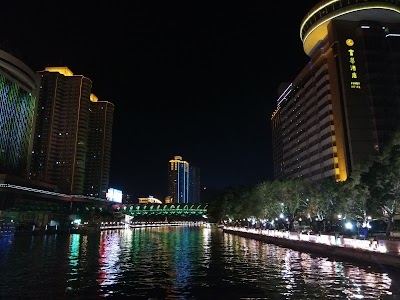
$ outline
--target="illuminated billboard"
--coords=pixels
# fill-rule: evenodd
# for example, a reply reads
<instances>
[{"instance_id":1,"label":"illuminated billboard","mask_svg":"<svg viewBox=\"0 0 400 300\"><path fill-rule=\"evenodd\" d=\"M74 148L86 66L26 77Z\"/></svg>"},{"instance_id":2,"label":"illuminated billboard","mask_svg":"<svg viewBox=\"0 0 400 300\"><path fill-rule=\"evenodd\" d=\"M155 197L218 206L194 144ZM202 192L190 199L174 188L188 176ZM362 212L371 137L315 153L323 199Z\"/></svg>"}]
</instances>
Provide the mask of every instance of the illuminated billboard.
<instances>
[{"instance_id":1,"label":"illuminated billboard","mask_svg":"<svg viewBox=\"0 0 400 300\"><path fill-rule=\"evenodd\" d=\"M120 203L122 203L122 191L117 189L111 188L109 188L107 194L106 192L106 197L108 201Z\"/></svg>"}]
</instances>

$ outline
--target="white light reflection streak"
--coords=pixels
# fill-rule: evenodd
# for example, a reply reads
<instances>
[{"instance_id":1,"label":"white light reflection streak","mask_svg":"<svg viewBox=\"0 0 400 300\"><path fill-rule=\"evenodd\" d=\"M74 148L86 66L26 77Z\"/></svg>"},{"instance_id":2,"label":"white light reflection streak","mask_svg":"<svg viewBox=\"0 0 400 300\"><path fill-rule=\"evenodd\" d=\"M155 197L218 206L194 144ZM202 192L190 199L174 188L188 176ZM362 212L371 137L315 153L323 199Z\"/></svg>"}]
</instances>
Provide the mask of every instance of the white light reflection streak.
<instances>
[{"instance_id":1,"label":"white light reflection streak","mask_svg":"<svg viewBox=\"0 0 400 300\"><path fill-rule=\"evenodd\" d=\"M286 253L285 257L283 259L283 263L281 272L282 278L286 283L287 293L284 293L285 296L291 296L293 293L293 289L295 285L294 276L294 275L291 268L291 255L292 251L288 250Z\"/></svg>"},{"instance_id":2,"label":"white light reflection streak","mask_svg":"<svg viewBox=\"0 0 400 300\"><path fill-rule=\"evenodd\" d=\"M204 261L207 262L207 268L211 258L210 247L211 233L211 229L209 228L204 227L202 231L203 239L203 249Z\"/></svg>"},{"instance_id":3,"label":"white light reflection streak","mask_svg":"<svg viewBox=\"0 0 400 300\"><path fill-rule=\"evenodd\" d=\"M121 239L119 231L115 232L111 231L102 231L101 236L99 254L99 275L97 280L100 286L106 286L114 284L118 282L117 277L121 273L120 266L120 258L121 250L120 245Z\"/></svg>"}]
</instances>

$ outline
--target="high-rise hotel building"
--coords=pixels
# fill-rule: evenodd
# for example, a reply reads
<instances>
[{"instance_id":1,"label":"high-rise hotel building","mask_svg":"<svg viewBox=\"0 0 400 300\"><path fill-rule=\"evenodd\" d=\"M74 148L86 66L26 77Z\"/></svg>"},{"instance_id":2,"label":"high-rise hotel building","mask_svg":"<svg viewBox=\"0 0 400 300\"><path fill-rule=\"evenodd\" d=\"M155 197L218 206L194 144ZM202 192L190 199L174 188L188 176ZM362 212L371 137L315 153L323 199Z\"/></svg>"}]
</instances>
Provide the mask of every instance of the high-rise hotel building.
<instances>
[{"instance_id":1,"label":"high-rise hotel building","mask_svg":"<svg viewBox=\"0 0 400 300\"><path fill-rule=\"evenodd\" d=\"M174 156L174 159L169 161L168 178L168 190L169 194L168 199L171 203L200 203L200 168L191 164L188 162L183 160L181 156Z\"/></svg>"},{"instance_id":2,"label":"high-rise hotel building","mask_svg":"<svg viewBox=\"0 0 400 300\"><path fill-rule=\"evenodd\" d=\"M27 178L29 170L30 156L32 149L34 118L36 108L38 85L38 77L30 68L21 61L7 52L0 50L0 174L6 174L23 178Z\"/></svg>"},{"instance_id":3,"label":"high-rise hotel building","mask_svg":"<svg viewBox=\"0 0 400 300\"><path fill-rule=\"evenodd\" d=\"M168 181L168 190L169 194L172 198L173 203L189 203L189 162L182 160L182 156L174 156L174 159L169 160Z\"/></svg>"},{"instance_id":4,"label":"high-rise hotel building","mask_svg":"<svg viewBox=\"0 0 400 300\"><path fill-rule=\"evenodd\" d=\"M114 104L106 101L98 101L97 97L92 93L92 81L84 76L80 75L74 75L71 70L66 67L50 67L37 73L40 75L40 89L31 164L31 179L57 185L58 192L74 195L83 195L104 198L108 187L110 163L113 115Z\"/></svg>"},{"instance_id":5,"label":"high-rise hotel building","mask_svg":"<svg viewBox=\"0 0 400 300\"><path fill-rule=\"evenodd\" d=\"M300 24L300 35L305 53L310 57L310 61L292 83L286 85L282 90L271 119L272 124L274 175L276 179L284 179L304 178L314 181L330 178L340 181L346 180L355 166L371 154L378 154L395 130L399 130L400 112L400 0L395 0L327 0L321 2L311 9Z\"/></svg>"},{"instance_id":6,"label":"high-rise hotel building","mask_svg":"<svg viewBox=\"0 0 400 300\"><path fill-rule=\"evenodd\" d=\"M174 156L174 158L169 161L168 178L168 191L169 195L172 199L173 203L189 203L189 162L182 160L182 156Z\"/></svg>"}]
</instances>

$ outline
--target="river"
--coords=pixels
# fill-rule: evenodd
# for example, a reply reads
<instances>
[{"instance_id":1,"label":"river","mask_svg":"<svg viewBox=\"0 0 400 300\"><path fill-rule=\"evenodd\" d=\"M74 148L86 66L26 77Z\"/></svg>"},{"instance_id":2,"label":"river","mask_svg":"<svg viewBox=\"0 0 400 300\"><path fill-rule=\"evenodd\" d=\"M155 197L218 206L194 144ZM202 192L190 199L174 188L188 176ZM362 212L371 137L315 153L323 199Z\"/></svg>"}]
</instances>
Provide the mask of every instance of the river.
<instances>
[{"instance_id":1,"label":"river","mask_svg":"<svg viewBox=\"0 0 400 300\"><path fill-rule=\"evenodd\" d=\"M6 237L0 239L0 299L188 299L400 299L400 274L365 266L333 260L225 233L215 227L209 228L205 226L176 226L170 227L106 230L96 234L62 234Z\"/></svg>"}]
</instances>

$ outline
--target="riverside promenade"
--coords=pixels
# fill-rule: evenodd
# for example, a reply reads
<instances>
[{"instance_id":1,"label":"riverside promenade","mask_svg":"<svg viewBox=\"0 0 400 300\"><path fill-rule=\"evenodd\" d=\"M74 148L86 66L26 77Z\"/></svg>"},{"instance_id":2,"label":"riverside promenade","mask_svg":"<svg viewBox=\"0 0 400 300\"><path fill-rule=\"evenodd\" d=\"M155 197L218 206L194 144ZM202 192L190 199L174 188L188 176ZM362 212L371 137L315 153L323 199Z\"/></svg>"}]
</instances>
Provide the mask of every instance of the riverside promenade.
<instances>
[{"instance_id":1,"label":"riverside promenade","mask_svg":"<svg viewBox=\"0 0 400 300\"><path fill-rule=\"evenodd\" d=\"M316 254L320 256L349 261L353 261L364 264L389 269L400 272L400 241L396 240L386 239L386 237L375 237L368 239L362 239L340 236L341 235L318 234L304 234L296 232L273 230L266 230L238 227L223 226L223 232L236 235L278 245L282 247L290 248L299 251Z\"/></svg>"}]
</instances>

